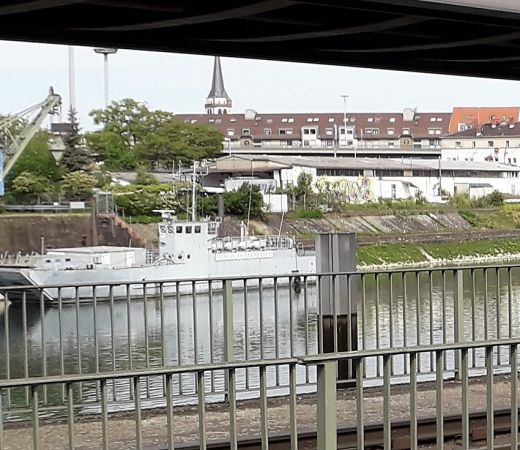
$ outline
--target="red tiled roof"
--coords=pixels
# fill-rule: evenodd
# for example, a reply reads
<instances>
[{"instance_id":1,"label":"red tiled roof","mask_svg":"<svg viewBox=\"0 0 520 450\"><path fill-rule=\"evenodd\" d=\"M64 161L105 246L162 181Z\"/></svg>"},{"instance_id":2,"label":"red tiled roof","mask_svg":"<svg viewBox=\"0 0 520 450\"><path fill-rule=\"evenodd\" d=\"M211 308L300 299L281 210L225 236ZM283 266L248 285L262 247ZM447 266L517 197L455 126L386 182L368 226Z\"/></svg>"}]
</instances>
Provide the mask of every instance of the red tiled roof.
<instances>
[{"instance_id":1,"label":"red tiled roof","mask_svg":"<svg viewBox=\"0 0 520 450\"><path fill-rule=\"evenodd\" d=\"M301 128L307 126L318 127L318 137L323 140L334 139L334 126L343 126L344 113L257 113L254 119L246 119L246 114L228 114L218 115L196 114L176 114L177 119L185 122L204 123L219 129L224 135L228 137L228 130L234 130L234 135L230 138L238 139L242 136L250 136L253 140L286 139L301 139ZM347 121L349 126L354 126L356 131L356 139L398 139L403 133L403 129L409 129L411 137L418 138L440 137L448 134L450 121L451 113L428 113L416 112L412 121L404 121L403 112L398 113L347 113ZM280 129L292 129L292 134L280 134ZM366 129L378 129L378 134L368 134ZM441 129L440 134L430 133L428 129ZM332 129L332 135L327 135L327 129ZM393 129L395 134L388 134L389 129ZM271 134L266 134L266 129L270 130Z\"/></svg>"}]
</instances>

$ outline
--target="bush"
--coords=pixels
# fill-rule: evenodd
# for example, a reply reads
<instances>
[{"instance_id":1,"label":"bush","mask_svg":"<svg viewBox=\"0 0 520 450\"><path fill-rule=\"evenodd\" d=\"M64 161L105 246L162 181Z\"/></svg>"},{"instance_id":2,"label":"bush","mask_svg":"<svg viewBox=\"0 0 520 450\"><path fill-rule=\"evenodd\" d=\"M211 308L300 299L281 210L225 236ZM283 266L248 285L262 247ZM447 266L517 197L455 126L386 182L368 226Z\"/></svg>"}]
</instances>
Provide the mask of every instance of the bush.
<instances>
[{"instance_id":1,"label":"bush","mask_svg":"<svg viewBox=\"0 0 520 450\"><path fill-rule=\"evenodd\" d=\"M146 215L137 215L133 216L129 216L125 218L126 222L130 223L143 224L160 223L162 220L161 216L159 215L150 216Z\"/></svg>"},{"instance_id":2,"label":"bush","mask_svg":"<svg viewBox=\"0 0 520 450\"><path fill-rule=\"evenodd\" d=\"M306 210L300 210L295 213L295 218L306 219L320 219L323 217L323 213L321 210L317 209L310 209Z\"/></svg>"},{"instance_id":3,"label":"bush","mask_svg":"<svg viewBox=\"0 0 520 450\"><path fill-rule=\"evenodd\" d=\"M263 218L263 198L258 186L246 184L245 182L237 191L228 192L224 194L225 213L243 218Z\"/></svg>"}]
</instances>

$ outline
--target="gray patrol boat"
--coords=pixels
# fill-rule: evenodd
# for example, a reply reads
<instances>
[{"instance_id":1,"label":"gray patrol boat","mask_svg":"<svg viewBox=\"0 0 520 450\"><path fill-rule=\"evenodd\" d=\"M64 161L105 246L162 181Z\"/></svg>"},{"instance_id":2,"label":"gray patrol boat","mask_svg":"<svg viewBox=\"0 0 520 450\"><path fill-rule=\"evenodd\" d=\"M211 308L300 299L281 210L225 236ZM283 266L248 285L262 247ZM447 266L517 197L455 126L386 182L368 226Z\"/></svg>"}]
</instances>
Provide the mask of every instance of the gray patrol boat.
<instances>
[{"instance_id":1,"label":"gray patrol boat","mask_svg":"<svg viewBox=\"0 0 520 450\"><path fill-rule=\"evenodd\" d=\"M273 275L294 275L293 280L298 280L298 273L315 273L316 267L315 254L307 251L290 236L252 236L247 234L245 224L241 225L241 235L236 237L219 237L220 220L178 221L172 211L162 210L162 221L158 224L159 238L159 255L152 255L143 248L101 246L54 249L43 255L31 255L10 264L0 265L0 286L24 286L45 287L45 289L28 289L26 299L37 300L44 296L46 301L86 299L141 297L145 292L149 295L185 293L192 292L193 286L192 280L201 280L196 286L197 292L208 292L208 283L202 280L235 277L251 278ZM22 298L21 290L7 292L11 301ZM218 290L223 285L215 280L211 287ZM266 287L273 283L273 279L267 279L261 284ZM234 282L235 287L243 287L243 281ZM256 280L250 280L247 285L252 287Z\"/></svg>"}]
</instances>

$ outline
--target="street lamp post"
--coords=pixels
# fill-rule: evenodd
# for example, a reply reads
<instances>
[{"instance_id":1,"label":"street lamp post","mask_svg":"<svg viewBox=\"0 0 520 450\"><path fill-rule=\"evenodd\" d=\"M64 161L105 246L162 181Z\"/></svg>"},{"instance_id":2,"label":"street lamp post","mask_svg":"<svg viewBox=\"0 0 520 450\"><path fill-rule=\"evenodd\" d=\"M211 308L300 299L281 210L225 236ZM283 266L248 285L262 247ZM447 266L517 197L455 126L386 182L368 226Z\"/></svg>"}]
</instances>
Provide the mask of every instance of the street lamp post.
<instances>
[{"instance_id":1,"label":"street lamp post","mask_svg":"<svg viewBox=\"0 0 520 450\"><path fill-rule=\"evenodd\" d=\"M348 142L347 137L347 100L349 96L350 95L342 94L341 96L343 99L343 106L344 108L343 115L344 134L345 142L346 147ZM354 157L356 157L356 153L355 146L354 147Z\"/></svg>"},{"instance_id":2,"label":"street lamp post","mask_svg":"<svg viewBox=\"0 0 520 450\"><path fill-rule=\"evenodd\" d=\"M94 52L98 54L102 54L104 57L104 96L105 106L107 107L109 103L109 80L108 59L108 55L117 53L118 49L112 48L94 48Z\"/></svg>"}]
</instances>

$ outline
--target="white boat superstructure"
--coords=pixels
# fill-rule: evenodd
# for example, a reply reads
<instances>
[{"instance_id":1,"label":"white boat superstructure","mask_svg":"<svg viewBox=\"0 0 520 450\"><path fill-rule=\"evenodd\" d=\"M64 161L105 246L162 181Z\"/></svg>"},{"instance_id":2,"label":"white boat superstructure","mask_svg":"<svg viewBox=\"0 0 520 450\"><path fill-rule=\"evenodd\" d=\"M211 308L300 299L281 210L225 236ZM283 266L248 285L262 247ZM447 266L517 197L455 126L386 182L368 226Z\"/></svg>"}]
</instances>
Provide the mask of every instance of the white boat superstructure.
<instances>
[{"instance_id":1,"label":"white boat superstructure","mask_svg":"<svg viewBox=\"0 0 520 450\"><path fill-rule=\"evenodd\" d=\"M145 291L149 294L173 294L179 289L183 292L191 291L193 279L240 277L250 278L274 275L305 273L315 273L315 254L307 252L291 238L286 236L249 236L243 223L240 237L219 237L220 220L178 221L171 211L160 211L163 221L158 225L159 253L152 256L144 248L131 248L102 246L55 249L43 255L33 255L25 259L20 258L13 264L0 265L0 286L41 286L58 285L64 288L47 288L42 292L47 300L91 299L94 295L98 298L137 296L142 296ZM208 283L197 283L197 292L208 290ZM79 283L97 285L94 290L91 286L65 287ZM9 292L10 300L21 297L15 292ZM31 291L31 296L41 296L36 289ZM166 280L175 280L179 282L159 283ZM218 281L212 287L218 289ZM269 279L263 285L268 286ZM243 286L242 280L238 285Z\"/></svg>"}]
</instances>

